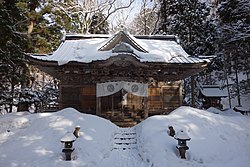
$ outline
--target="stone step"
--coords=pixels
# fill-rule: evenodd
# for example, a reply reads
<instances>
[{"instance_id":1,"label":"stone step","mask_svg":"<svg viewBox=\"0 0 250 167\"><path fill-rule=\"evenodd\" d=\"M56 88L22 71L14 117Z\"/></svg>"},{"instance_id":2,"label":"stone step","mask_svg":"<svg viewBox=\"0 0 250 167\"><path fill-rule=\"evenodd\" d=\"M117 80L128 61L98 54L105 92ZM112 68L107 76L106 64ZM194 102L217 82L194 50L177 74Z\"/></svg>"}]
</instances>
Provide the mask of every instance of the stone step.
<instances>
[{"instance_id":1,"label":"stone step","mask_svg":"<svg viewBox=\"0 0 250 167\"><path fill-rule=\"evenodd\" d=\"M113 142L118 143L125 143L123 144L130 143L136 143L137 141L138 140L134 137L130 138L121 138L115 137L114 139L116 140Z\"/></svg>"},{"instance_id":2,"label":"stone step","mask_svg":"<svg viewBox=\"0 0 250 167\"><path fill-rule=\"evenodd\" d=\"M104 112L100 115L107 116L127 116L134 117L139 116L137 117L142 117L142 114L134 112L134 111L123 112L119 111L117 112L107 111L105 112Z\"/></svg>"},{"instance_id":3,"label":"stone step","mask_svg":"<svg viewBox=\"0 0 250 167\"><path fill-rule=\"evenodd\" d=\"M118 132L114 134L114 149L119 149L123 150L130 149L137 149L137 142L136 133L133 129L127 128L123 128L125 129L122 129Z\"/></svg>"},{"instance_id":4,"label":"stone step","mask_svg":"<svg viewBox=\"0 0 250 167\"><path fill-rule=\"evenodd\" d=\"M136 121L128 122L115 122L117 121L113 122L115 124L120 127L132 127L138 124L137 123Z\"/></svg>"},{"instance_id":5,"label":"stone step","mask_svg":"<svg viewBox=\"0 0 250 167\"><path fill-rule=\"evenodd\" d=\"M131 141L136 140L136 135L126 134L127 135L123 134L119 134L119 135L114 136L114 139L118 141Z\"/></svg>"},{"instance_id":6,"label":"stone step","mask_svg":"<svg viewBox=\"0 0 250 167\"><path fill-rule=\"evenodd\" d=\"M125 145L129 146L132 145L136 145L138 143L136 141L132 142L127 142L129 141L125 142L118 141L118 142L113 143L116 145Z\"/></svg>"},{"instance_id":7,"label":"stone step","mask_svg":"<svg viewBox=\"0 0 250 167\"><path fill-rule=\"evenodd\" d=\"M133 147L129 148L125 147L117 147L116 149L116 147L113 149L120 150L126 150L137 149L137 147Z\"/></svg>"},{"instance_id":8,"label":"stone step","mask_svg":"<svg viewBox=\"0 0 250 167\"><path fill-rule=\"evenodd\" d=\"M115 133L115 137L122 137L120 138L125 137L131 137L129 136L135 137L136 135L136 133L134 132L124 132L120 133Z\"/></svg>"},{"instance_id":9,"label":"stone step","mask_svg":"<svg viewBox=\"0 0 250 167\"><path fill-rule=\"evenodd\" d=\"M113 116L123 116L124 115L131 116L131 113L129 112L115 112L110 111L106 112L103 112L102 115Z\"/></svg>"},{"instance_id":10,"label":"stone step","mask_svg":"<svg viewBox=\"0 0 250 167\"><path fill-rule=\"evenodd\" d=\"M122 117L112 117L109 119L114 120L118 120L121 121L119 120L128 121L133 121L134 119L130 117L124 117L126 116Z\"/></svg>"},{"instance_id":11,"label":"stone step","mask_svg":"<svg viewBox=\"0 0 250 167\"><path fill-rule=\"evenodd\" d=\"M116 124L117 126L124 127L131 127L139 123L144 120L141 116L142 115L136 115L139 114L134 111L123 111L125 112L117 111L113 111L115 112L109 111L105 111L107 112L103 112L101 116L104 118L105 118Z\"/></svg>"},{"instance_id":12,"label":"stone step","mask_svg":"<svg viewBox=\"0 0 250 167\"><path fill-rule=\"evenodd\" d=\"M122 145L118 145L114 146L114 149L124 149L122 150L129 149L137 149L137 144L135 144L133 145L126 146Z\"/></svg>"},{"instance_id":13,"label":"stone step","mask_svg":"<svg viewBox=\"0 0 250 167\"><path fill-rule=\"evenodd\" d=\"M138 119L142 119L142 117L140 116L134 116L131 118Z\"/></svg>"},{"instance_id":14,"label":"stone step","mask_svg":"<svg viewBox=\"0 0 250 167\"><path fill-rule=\"evenodd\" d=\"M122 116L118 116L104 115L100 115L103 117L107 119L135 119L133 117L124 115ZM139 117L138 116L138 118L139 118Z\"/></svg>"}]
</instances>

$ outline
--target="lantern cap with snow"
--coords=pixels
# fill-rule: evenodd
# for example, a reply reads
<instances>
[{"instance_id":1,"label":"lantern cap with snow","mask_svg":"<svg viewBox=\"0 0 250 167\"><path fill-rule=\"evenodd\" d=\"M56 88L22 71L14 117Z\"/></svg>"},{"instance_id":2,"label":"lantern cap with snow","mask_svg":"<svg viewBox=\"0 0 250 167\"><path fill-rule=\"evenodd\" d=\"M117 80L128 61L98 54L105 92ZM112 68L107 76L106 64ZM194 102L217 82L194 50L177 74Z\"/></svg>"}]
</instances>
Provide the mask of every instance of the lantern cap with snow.
<instances>
[{"instance_id":1,"label":"lantern cap with snow","mask_svg":"<svg viewBox=\"0 0 250 167\"><path fill-rule=\"evenodd\" d=\"M182 147L187 147L186 142L187 141L191 140L191 139L188 135L184 130L179 130L181 131L178 131L174 137L177 141L178 139L178 145Z\"/></svg>"},{"instance_id":2,"label":"lantern cap with snow","mask_svg":"<svg viewBox=\"0 0 250 167\"><path fill-rule=\"evenodd\" d=\"M76 126L74 127L80 129L80 125L78 125Z\"/></svg>"},{"instance_id":3,"label":"lantern cap with snow","mask_svg":"<svg viewBox=\"0 0 250 167\"><path fill-rule=\"evenodd\" d=\"M181 131L178 131L174 137L176 140L186 140L187 141L191 140L191 139L188 135L184 130L179 130Z\"/></svg>"}]
</instances>

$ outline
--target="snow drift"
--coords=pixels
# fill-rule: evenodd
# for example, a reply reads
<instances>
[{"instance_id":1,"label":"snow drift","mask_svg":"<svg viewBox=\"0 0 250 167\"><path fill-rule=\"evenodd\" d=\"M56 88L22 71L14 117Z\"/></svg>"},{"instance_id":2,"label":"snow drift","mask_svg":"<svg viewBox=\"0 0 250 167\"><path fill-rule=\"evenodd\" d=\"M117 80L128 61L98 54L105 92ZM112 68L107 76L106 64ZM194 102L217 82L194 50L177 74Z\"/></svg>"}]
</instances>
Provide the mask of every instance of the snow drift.
<instances>
[{"instance_id":1,"label":"snow drift","mask_svg":"<svg viewBox=\"0 0 250 167\"><path fill-rule=\"evenodd\" d=\"M74 109L70 108L64 109L55 113L39 113L35 114L25 113L11 113L0 117L0 166L17 167L15 166L36 167L47 166L51 167L58 166L69 166L104 167L112 165L114 167L131 167L135 164L142 167L145 166L164 167L168 166L177 167L189 166L196 167L218 167L222 166L233 167L238 166L247 167L250 162L250 143L250 117L231 113L223 113L200 110L189 107L180 107L167 116L154 116L147 119L133 128L137 135L137 149L133 151L122 150L118 151L113 149L114 134L121 129L109 121L99 117L80 113ZM73 161L64 161L62 152L63 144L59 141L67 132L73 132L76 125L81 125L81 135L74 143ZM174 138L168 135L168 125L173 126L176 132L181 129L187 132L192 139L186 143L190 148L186 154L187 160L180 159L176 148L177 142ZM112 162L113 164L107 163Z\"/></svg>"}]
</instances>

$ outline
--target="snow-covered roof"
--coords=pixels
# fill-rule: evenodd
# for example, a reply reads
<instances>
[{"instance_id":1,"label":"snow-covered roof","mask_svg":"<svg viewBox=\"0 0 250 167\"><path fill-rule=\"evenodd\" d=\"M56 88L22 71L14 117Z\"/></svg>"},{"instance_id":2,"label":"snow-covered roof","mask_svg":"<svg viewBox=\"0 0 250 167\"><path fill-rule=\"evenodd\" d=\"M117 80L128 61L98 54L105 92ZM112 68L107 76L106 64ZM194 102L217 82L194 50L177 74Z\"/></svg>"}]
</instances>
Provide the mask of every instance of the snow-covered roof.
<instances>
[{"instance_id":1,"label":"snow-covered roof","mask_svg":"<svg viewBox=\"0 0 250 167\"><path fill-rule=\"evenodd\" d=\"M58 65L62 65L72 61L85 63L89 63L95 61L102 60L106 60L111 57L119 55L123 53L112 52L113 48L118 45L122 42L127 44L133 51L133 54L129 54L137 58L141 62L150 62L173 63L199 63L208 61L197 58L193 58L188 55L184 50L177 42L173 40L169 40L162 35L162 39L159 35L155 38L152 36L145 38L132 36L127 32L121 31L116 34L110 36L106 35L73 35L71 34L67 36L65 41L61 43L57 50L51 55L42 56L32 55L33 58L45 61L54 61L58 62Z\"/></svg>"},{"instance_id":2,"label":"snow-covered roof","mask_svg":"<svg viewBox=\"0 0 250 167\"><path fill-rule=\"evenodd\" d=\"M200 88L201 93L205 96L208 97L227 97L227 94L223 91L219 85L202 85Z\"/></svg>"}]
</instances>

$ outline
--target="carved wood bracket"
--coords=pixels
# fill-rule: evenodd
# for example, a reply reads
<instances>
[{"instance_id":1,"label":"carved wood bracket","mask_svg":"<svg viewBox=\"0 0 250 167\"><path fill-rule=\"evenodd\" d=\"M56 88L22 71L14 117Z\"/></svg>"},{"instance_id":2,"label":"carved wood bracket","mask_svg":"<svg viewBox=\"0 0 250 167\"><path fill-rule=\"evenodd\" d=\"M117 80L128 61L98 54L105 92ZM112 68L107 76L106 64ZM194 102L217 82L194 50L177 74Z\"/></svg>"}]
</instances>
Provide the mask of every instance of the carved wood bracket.
<instances>
[{"instance_id":1,"label":"carved wood bracket","mask_svg":"<svg viewBox=\"0 0 250 167\"><path fill-rule=\"evenodd\" d=\"M130 53L120 53L118 54L117 52L118 55L113 56L108 59L104 61L99 63L98 66L101 67L107 67L113 65L117 66L118 67L127 67L132 65L136 67L139 67L148 68L148 65L145 64L140 62L137 58L134 57L138 57L134 54Z\"/></svg>"}]
</instances>

